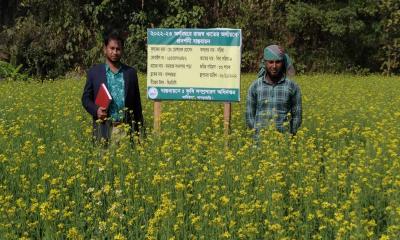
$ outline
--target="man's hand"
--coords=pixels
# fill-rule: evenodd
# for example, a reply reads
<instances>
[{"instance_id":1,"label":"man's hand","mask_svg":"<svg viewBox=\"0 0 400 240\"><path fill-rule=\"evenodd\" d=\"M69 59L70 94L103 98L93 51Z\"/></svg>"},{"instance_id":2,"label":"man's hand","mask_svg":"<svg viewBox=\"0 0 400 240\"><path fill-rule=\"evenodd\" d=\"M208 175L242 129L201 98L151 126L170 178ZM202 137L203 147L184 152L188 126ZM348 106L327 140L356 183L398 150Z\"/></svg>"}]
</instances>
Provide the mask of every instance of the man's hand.
<instances>
[{"instance_id":1,"label":"man's hand","mask_svg":"<svg viewBox=\"0 0 400 240\"><path fill-rule=\"evenodd\" d=\"M99 107L97 110L97 117L102 120L104 120L104 117L105 119L107 115L106 108L102 107Z\"/></svg>"}]
</instances>

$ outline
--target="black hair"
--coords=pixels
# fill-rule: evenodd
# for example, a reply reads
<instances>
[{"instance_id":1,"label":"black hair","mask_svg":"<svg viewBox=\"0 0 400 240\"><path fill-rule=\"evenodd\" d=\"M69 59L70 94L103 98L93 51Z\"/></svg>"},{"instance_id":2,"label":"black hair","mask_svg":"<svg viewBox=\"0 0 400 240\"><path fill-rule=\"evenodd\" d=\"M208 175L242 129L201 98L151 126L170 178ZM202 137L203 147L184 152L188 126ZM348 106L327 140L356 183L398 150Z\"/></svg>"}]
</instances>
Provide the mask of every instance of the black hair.
<instances>
[{"instance_id":1,"label":"black hair","mask_svg":"<svg viewBox=\"0 0 400 240\"><path fill-rule=\"evenodd\" d=\"M112 30L104 35L104 46L107 46L110 40L116 40L120 42L122 47L124 46L124 38L123 38L121 33L120 32L116 30Z\"/></svg>"}]
</instances>

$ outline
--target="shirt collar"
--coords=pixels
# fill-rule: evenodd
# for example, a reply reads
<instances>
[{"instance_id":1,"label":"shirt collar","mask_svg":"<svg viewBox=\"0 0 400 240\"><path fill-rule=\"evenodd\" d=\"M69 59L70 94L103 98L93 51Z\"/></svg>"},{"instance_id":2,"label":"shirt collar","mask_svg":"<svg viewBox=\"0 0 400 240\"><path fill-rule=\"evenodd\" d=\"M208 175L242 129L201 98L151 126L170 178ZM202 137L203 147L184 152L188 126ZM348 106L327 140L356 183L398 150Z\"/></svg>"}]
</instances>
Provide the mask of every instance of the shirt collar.
<instances>
[{"instance_id":1,"label":"shirt collar","mask_svg":"<svg viewBox=\"0 0 400 240\"><path fill-rule=\"evenodd\" d=\"M286 76L284 74L282 77L276 84L280 84L284 82L286 80ZM267 81L266 76L266 72L263 77L261 78L263 78L263 82L265 82L266 84L273 85Z\"/></svg>"},{"instance_id":2,"label":"shirt collar","mask_svg":"<svg viewBox=\"0 0 400 240\"><path fill-rule=\"evenodd\" d=\"M111 69L109 65L107 63L105 64L106 70L106 72L110 72L111 73L116 74L120 73L122 69L122 64L117 71L117 72L114 73Z\"/></svg>"}]
</instances>

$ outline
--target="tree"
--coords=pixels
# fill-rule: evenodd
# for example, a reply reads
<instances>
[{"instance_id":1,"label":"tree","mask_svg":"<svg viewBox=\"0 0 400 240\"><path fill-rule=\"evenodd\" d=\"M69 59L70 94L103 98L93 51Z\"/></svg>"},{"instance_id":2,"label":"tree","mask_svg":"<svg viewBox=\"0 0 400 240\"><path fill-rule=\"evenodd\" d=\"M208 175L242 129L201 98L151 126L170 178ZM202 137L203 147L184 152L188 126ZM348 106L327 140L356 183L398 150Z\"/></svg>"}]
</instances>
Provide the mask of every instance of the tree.
<instances>
[{"instance_id":1,"label":"tree","mask_svg":"<svg viewBox=\"0 0 400 240\"><path fill-rule=\"evenodd\" d=\"M392 0L381 0L379 6L382 17L381 25L382 27L381 43L383 51L382 56L383 64L382 62L381 68L387 75L391 75L393 73L400 73L400 2Z\"/></svg>"},{"instance_id":2,"label":"tree","mask_svg":"<svg viewBox=\"0 0 400 240\"><path fill-rule=\"evenodd\" d=\"M285 47L294 59L297 70L301 72L310 71L335 72L352 71L350 72L382 71L388 74L400 72L400 25L399 0L355 0L351 1L337 0L292 0L288 1L280 0L160 0L151 1L137 0L72 0L66 1L28 0L10 1L0 0L0 39L0 56L10 56L10 62L16 65L22 64L24 69L32 74L51 77L55 77L77 67L86 68L95 63L103 61L102 51L103 35L109 28L117 28L126 34L124 61L142 71L146 70L147 53L146 48L147 28L161 27L166 28L241 28L243 37L242 64L242 71L257 71L263 48L270 44L279 44ZM7 54L3 53L6 48Z\"/></svg>"}]
</instances>

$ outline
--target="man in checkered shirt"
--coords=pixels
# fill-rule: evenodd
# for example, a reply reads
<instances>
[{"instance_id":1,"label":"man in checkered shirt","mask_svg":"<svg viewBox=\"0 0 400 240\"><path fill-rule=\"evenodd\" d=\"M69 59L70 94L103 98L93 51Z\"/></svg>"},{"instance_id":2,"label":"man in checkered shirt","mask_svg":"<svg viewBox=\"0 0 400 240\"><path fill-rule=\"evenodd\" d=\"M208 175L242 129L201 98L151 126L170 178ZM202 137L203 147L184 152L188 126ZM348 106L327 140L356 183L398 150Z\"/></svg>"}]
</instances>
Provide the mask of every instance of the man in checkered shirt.
<instances>
[{"instance_id":1,"label":"man in checkered shirt","mask_svg":"<svg viewBox=\"0 0 400 240\"><path fill-rule=\"evenodd\" d=\"M257 136L261 129L265 128L273 124L278 131L283 132L289 132L295 135L302 122L302 101L300 89L298 85L287 77L294 75L294 69L289 57L279 45L270 45L264 49L263 59L260 71L256 80L250 86L247 97L246 110L246 120L247 126L251 129L255 129Z\"/></svg>"}]
</instances>

